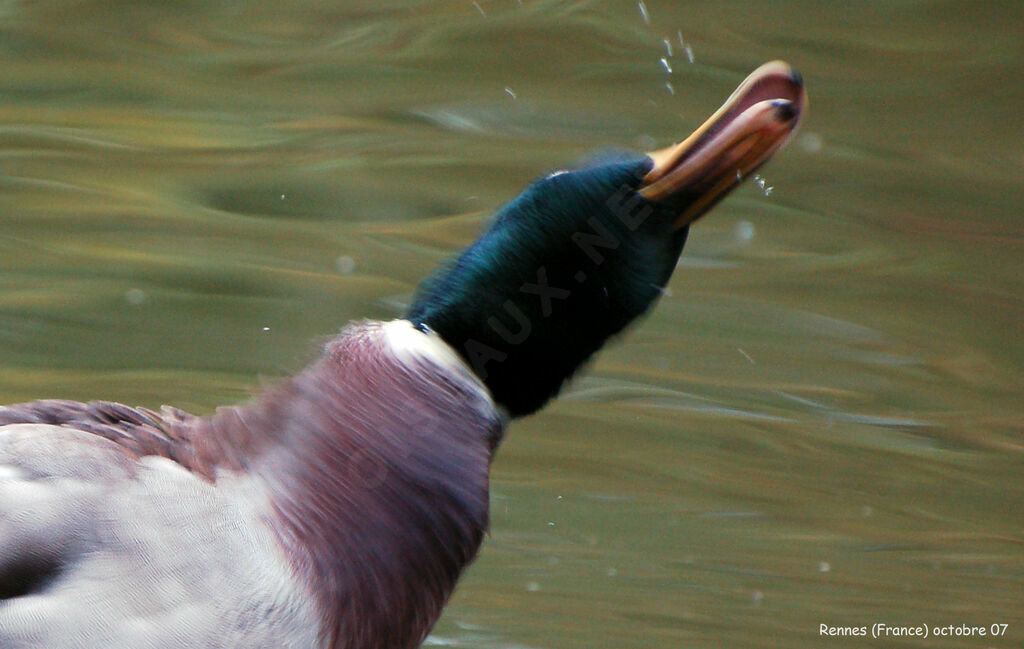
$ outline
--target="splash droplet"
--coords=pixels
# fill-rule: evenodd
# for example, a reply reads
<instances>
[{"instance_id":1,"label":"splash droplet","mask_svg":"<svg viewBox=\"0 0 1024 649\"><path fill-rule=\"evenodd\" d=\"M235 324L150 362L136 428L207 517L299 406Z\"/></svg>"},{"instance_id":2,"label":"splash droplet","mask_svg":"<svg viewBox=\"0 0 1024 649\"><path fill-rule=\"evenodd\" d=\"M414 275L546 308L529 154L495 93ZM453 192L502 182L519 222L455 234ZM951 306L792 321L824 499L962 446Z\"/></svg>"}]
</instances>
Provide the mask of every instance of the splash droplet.
<instances>
[{"instance_id":1,"label":"splash droplet","mask_svg":"<svg viewBox=\"0 0 1024 649\"><path fill-rule=\"evenodd\" d=\"M336 258L335 263L335 270L342 275L349 275L355 270L356 262L354 258L346 255L343 255Z\"/></svg>"},{"instance_id":2,"label":"splash droplet","mask_svg":"<svg viewBox=\"0 0 1024 649\"><path fill-rule=\"evenodd\" d=\"M821 136L816 133L810 132L801 135L797 141L799 147L805 152L809 154L816 154L822 149L823 143Z\"/></svg>"},{"instance_id":3,"label":"splash droplet","mask_svg":"<svg viewBox=\"0 0 1024 649\"><path fill-rule=\"evenodd\" d=\"M641 0L638 3L638 8L640 13L643 20L646 25L650 25L650 16L647 9L646 4Z\"/></svg>"},{"instance_id":4,"label":"splash droplet","mask_svg":"<svg viewBox=\"0 0 1024 649\"><path fill-rule=\"evenodd\" d=\"M144 290L137 288L127 289L124 295L124 298L127 303L133 306L140 306L146 302L148 298L148 296Z\"/></svg>"},{"instance_id":5,"label":"splash droplet","mask_svg":"<svg viewBox=\"0 0 1024 649\"><path fill-rule=\"evenodd\" d=\"M755 174L754 181L758 186L762 192L766 196L770 196L775 188L767 184L767 181L763 177L758 174Z\"/></svg>"},{"instance_id":6,"label":"splash droplet","mask_svg":"<svg viewBox=\"0 0 1024 649\"><path fill-rule=\"evenodd\" d=\"M750 221L743 220L736 223L734 227L734 235L739 242L746 243L752 241L756 234L755 226Z\"/></svg>"}]
</instances>

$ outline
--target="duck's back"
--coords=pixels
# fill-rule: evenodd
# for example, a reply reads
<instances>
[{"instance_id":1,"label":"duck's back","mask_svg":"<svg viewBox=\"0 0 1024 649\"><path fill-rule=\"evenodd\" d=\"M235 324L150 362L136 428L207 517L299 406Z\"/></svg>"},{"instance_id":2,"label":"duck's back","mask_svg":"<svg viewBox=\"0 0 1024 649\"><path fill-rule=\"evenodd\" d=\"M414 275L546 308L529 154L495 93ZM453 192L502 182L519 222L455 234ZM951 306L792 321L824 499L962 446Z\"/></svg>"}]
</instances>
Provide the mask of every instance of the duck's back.
<instances>
[{"instance_id":1,"label":"duck's back","mask_svg":"<svg viewBox=\"0 0 1024 649\"><path fill-rule=\"evenodd\" d=\"M267 498L246 476L226 476L213 485L169 458L154 456L135 458L114 442L90 432L47 424L12 424L0 428L0 585L0 646L11 649L178 648L317 647L318 626L309 594L301 592L270 530L259 522Z\"/></svg>"}]
</instances>

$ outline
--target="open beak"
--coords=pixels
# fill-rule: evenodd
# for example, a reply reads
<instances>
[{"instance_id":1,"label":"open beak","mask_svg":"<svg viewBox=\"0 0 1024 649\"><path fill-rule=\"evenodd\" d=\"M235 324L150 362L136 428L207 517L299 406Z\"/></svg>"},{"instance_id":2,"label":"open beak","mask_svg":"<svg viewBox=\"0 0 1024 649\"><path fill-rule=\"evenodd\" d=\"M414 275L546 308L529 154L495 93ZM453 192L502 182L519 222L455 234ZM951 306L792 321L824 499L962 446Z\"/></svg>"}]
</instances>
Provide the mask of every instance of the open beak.
<instances>
[{"instance_id":1,"label":"open beak","mask_svg":"<svg viewBox=\"0 0 1024 649\"><path fill-rule=\"evenodd\" d=\"M651 201L678 207L679 213L675 227L682 228L702 216L732 189L766 162L791 137L807 107L807 99L799 73L783 61L773 61L763 65L748 76L717 111L691 135L680 143L648 154L654 160L654 166L643 180L639 193Z\"/></svg>"}]
</instances>

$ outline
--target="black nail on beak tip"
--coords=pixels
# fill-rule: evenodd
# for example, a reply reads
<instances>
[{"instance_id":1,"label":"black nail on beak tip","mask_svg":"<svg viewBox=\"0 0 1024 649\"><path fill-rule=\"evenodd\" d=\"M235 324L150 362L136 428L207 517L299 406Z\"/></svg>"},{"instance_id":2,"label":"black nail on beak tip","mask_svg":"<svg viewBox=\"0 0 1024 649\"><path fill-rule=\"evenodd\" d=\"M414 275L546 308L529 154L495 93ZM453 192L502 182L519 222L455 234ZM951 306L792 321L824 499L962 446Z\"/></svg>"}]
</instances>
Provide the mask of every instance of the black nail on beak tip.
<instances>
[{"instance_id":1,"label":"black nail on beak tip","mask_svg":"<svg viewBox=\"0 0 1024 649\"><path fill-rule=\"evenodd\" d=\"M795 105L790 100L778 99L772 102L772 105L775 109L776 117L783 122L787 122L796 117L797 113Z\"/></svg>"},{"instance_id":2,"label":"black nail on beak tip","mask_svg":"<svg viewBox=\"0 0 1024 649\"><path fill-rule=\"evenodd\" d=\"M803 81L801 73L794 68L790 68L789 75L791 82L798 86L803 87Z\"/></svg>"}]
</instances>

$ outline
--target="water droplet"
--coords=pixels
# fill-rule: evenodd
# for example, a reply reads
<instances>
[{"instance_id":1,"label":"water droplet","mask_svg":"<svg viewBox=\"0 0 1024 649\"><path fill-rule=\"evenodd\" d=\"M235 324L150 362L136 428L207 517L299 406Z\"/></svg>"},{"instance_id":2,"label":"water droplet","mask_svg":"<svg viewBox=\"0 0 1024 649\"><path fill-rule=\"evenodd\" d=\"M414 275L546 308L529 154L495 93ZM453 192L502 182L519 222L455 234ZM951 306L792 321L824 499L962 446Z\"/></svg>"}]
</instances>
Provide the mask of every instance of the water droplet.
<instances>
[{"instance_id":1,"label":"water droplet","mask_svg":"<svg viewBox=\"0 0 1024 649\"><path fill-rule=\"evenodd\" d=\"M672 74L672 69L669 61L664 57L660 57L660 61L665 70L668 74Z\"/></svg>"},{"instance_id":2,"label":"water droplet","mask_svg":"<svg viewBox=\"0 0 1024 649\"><path fill-rule=\"evenodd\" d=\"M822 573L826 573L830 572L831 568L830 563L825 561L821 561L818 565L818 570Z\"/></svg>"},{"instance_id":3,"label":"water droplet","mask_svg":"<svg viewBox=\"0 0 1024 649\"><path fill-rule=\"evenodd\" d=\"M734 235L738 241L745 243L749 242L756 236L756 229L752 222L744 220L737 222L734 227Z\"/></svg>"},{"instance_id":4,"label":"water droplet","mask_svg":"<svg viewBox=\"0 0 1024 649\"><path fill-rule=\"evenodd\" d=\"M695 60L693 51L691 45L687 43L684 47L685 52L688 62L692 64Z\"/></svg>"},{"instance_id":5,"label":"water droplet","mask_svg":"<svg viewBox=\"0 0 1024 649\"><path fill-rule=\"evenodd\" d=\"M666 57L673 57L673 51L671 43L668 38L663 38L663 43L666 49Z\"/></svg>"},{"instance_id":6,"label":"water droplet","mask_svg":"<svg viewBox=\"0 0 1024 649\"><path fill-rule=\"evenodd\" d=\"M666 90L668 91L670 95L675 95L674 87L672 86L671 82L666 82L665 85Z\"/></svg>"},{"instance_id":7,"label":"water droplet","mask_svg":"<svg viewBox=\"0 0 1024 649\"><path fill-rule=\"evenodd\" d=\"M261 330L264 332L270 332L271 328L268 326L263 326Z\"/></svg>"},{"instance_id":8,"label":"water droplet","mask_svg":"<svg viewBox=\"0 0 1024 649\"><path fill-rule=\"evenodd\" d=\"M638 8L641 15L642 19L646 25L650 25L650 16L648 12L647 8L643 0L638 1Z\"/></svg>"},{"instance_id":9,"label":"water droplet","mask_svg":"<svg viewBox=\"0 0 1024 649\"><path fill-rule=\"evenodd\" d=\"M475 0L474 0L472 4L478 11L481 15L481 16L485 18L488 16L487 15L484 10L479 3Z\"/></svg>"},{"instance_id":10,"label":"water droplet","mask_svg":"<svg viewBox=\"0 0 1024 649\"><path fill-rule=\"evenodd\" d=\"M540 583L533 581L526 583L525 588L528 592L538 592L541 588Z\"/></svg>"},{"instance_id":11,"label":"water droplet","mask_svg":"<svg viewBox=\"0 0 1024 649\"><path fill-rule=\"evenodd\" d=\"M816 133L808 132L802 134L797 141L798 146L805 152L809 154L815 154L819 152L823 145L823 139Z\"/></svg>"},{"instance_id":12,"label":"water droplet","mask_svg":"<svg viewBox=\"0 0 1024 649\"><path fill-rule=\"evenodd\" d=\"M505 93L509 95L512 99L516 99L517 97L516 93L510 88L509 87L505 87L504 89Z\"/></svg>"},{"instance_id":13,"label":"water droplet","mask_svg":"<svg viewBox=\"0 0 1024 649\"><path fill-rule=\"evenodd\" d=\"M335 268L337 272L343 275L351 274L355 270L356 262L352 257L345 255L341 255L335 261Z\"/></svg>"},{"instance_id":14,"label":"water droplet","mask_svg":"<svg viewBox=\"0 0 1024 649\"><path fill-rule=\"evenodd\" d=\"M764 178L758 174L755 174L754 181L758 186L762 192L766 196L770 196L774 190L774 186L769 186Z\"/></svg>"},{"instance_id":15,"label":"water droplet","mask_svg":"<svg viewBox=\"0 0 1024 649\"><path fill-rule=\"evenodd\" d=\"M127 303L133 306L139 306L147 302L148 296L144 290L137 288L127 289L124 295L124 298Z\"/></svg>"}]
</instances>

